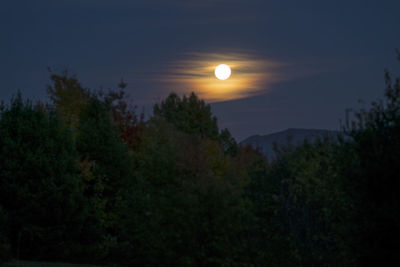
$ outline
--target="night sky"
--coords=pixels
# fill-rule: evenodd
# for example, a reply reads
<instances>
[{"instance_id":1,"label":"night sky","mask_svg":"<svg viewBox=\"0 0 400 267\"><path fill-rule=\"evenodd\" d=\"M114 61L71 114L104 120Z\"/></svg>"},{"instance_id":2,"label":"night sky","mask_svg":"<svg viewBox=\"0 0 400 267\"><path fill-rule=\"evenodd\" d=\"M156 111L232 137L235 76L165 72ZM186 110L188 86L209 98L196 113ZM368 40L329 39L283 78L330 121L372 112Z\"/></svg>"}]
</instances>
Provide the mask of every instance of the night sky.
<instances>
[{"instance_id":1,"label":"night sky","mask_svg":"<svg viewBox=\"0 0 400 267\"><path fill-rule=\"evenodd\" d=\"M359 98L367 103L382 96L384 87L383 76L385 67L398 72L395 49L400 47L400 1L361 1L230 0L125 0L43 0L33 1L1 0L0 5L0 76L1 80L0 99L6 100L19 89L25 97L46 100L46 85L49 81L47 67L62 70L66 68L77 75L82 84L93 89L116 87L122 76L128 84L127 92L136 104L149 115L153 104L173 91L179 94L194 92L211 104L213 112L218 118L220 127L227 127L238 141L255 134L266 134L290 128L339 129L339 119L344 117L344 109L358 107ZM232 77L224 82L214 78L213 70L220 63L231 65Z\"/></svg>"}]
</instances>

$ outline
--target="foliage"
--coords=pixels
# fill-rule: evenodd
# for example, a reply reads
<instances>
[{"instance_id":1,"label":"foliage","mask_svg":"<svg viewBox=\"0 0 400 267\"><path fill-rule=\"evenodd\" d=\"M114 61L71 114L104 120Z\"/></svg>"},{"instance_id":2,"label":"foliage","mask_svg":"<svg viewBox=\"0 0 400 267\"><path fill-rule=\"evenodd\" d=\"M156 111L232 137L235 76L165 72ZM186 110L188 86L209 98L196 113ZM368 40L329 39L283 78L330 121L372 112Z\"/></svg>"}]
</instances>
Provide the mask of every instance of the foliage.
<instances>
[{"instance_id":1,"label":"foliage","mask_svg":"<svg viewBox=\"0 0 400 267\"><path fill-rule=\"evenodd\" d=\"M200 136L200 137L219 141L226 153L234 155L237 148L236 142L232 137L229 131L226 128L219 133L216 117L212 115L210 105L205 104L204 100L201 100L192 92L188 98L185 94L181 99L176 93L171 93L166 99L159 104L156 104L153 111L155 116L165 119L168 122L174 125L179 131Z\"/></svg>"},{"instance_id":2,"label":"foliage","mask_svg":"<svg viewBox=\"0 0 400 267\"><path fill-rule=\"evenodd\" d=\"M11 245L13 255L19 258L37 258L46 255L53 255L47 257L63 258L70 257L69 248L70 244L76 241L80 233L82 214L80 207L82 199L79 194L79 184L75 159L76 153L72 140L70 131L62 125L54 112L41 105L33 105L29 102L24 102L20 94L1 112L0 129L0 201L4 214L7 214L7 237Z\"/></svg>"},{"instance_id":3,"label":"foliage","mask_svg":"<svg viewBox=\"0 0 400 267\"><path fill-rule=\"evenodd\" d=\"M190 134L197 134L201 137L216 140L218 137L218 131L217 120L215 116L212 116L210 106L205 104L204 100L199 100L193 92L189 97L185 96L181 99L178 95L172 93L163 101L161 103L154 106L154 115L163 118L168 122L172 124L180 131Z\"/></svg>"},{"instance_id":4,"label":"foliage","mask_svg":"<svg viewBox=\"0 0 400 267\"><path fill-rule=\"evenodd\" d=\"M384 100L373 102L370 110L360 110L357 114L356 128L348 130L354 141L351 147L357 157L357 161L352 167L355 186L360 193L353 196L356 206L355 220L358 226L357 231L360 238L356 240L356 248L362 264L382 264L386 265L394 263L400 264L397 258L397 248L395 244L400 236L400 199L397 188L400 186L400 182L398 178L400 171L400 76L392 82L392 75L386 70L385 75L386 88ZM398 57L400 62L400 53Z\"/></svg>"},{"instance_id":5,"label":"foliage","mask_svg":"<svg viewBox=\"0 0 400 267\"><path fill-rule=\"evenodd\" d=\"M135 255L130 264L141 265L214 265L229 264L238 260L236 256L241 245L239 240L242 229L241 223L246 213L245 203L240 197L241 193L239 181L241 177L232 177L232 166L217 142L203 139L177 131L174 126L158 118L153 118L147 123L137 157L137 183L129 193L128 219L125 226L126 233L132 241L132 250L137 250Z\"/></svg>"},{"instance_id":6,"label":"foliage","mask_svg":"<svg viewBox=\"0 0 400 267\"><path fill-rule=\"evenodd\" d=\"M318 141L312 145L306 143L291 153L278 160L277 165L280 171L284 175L280 181L279 190L276 195L279 203L279 215L281 219L281 231L286 236L290 249L288 255L294 265L325 266L347 265L352 262L346 262L349 258L346 239L349 232L339 222L348 221L351 204L350 200L344 191L340 174L342 165L337 164L337 160L341 156L341 148L327 141Z\"/></svg>"},{"instance_id":7,"label":"foliage","mask_svg":"<svg viewBox=\"0 0 400 267\"><path fill-rule=\"evenodd\" d=\"M107 105L94 95L88 101L88 103L81 114L77 128L76 147L79 154L80 170L80 175L83 186L83 193L90 206L91 224L87 230L86 242L93 243L98 243L98 249L94 257L97 259L104 259L115 246L117 237L117 226L119 219L123 193L131 177L132 162L129 153L128 148L119 135L117 127L112 122L110 110Z\"/></svg>"},{"instance_id":8,"label":"foliage","mask_svg":"<svg viewBox=\"0 0 400 267\"><path fill-rule=\"evenodd\" d=\"M19 95L8 104L0 104L0 260L15 259L68 261L135 266L344 266L388 265L397 260L397 248L394 244L400 236L400 199L397 195L400 151L400 78L393 79L387 71L385 99L374 103L370 109L359 111L353 128L345 131L336 140L321 140L296 147L277 148L278 157L270 162L252 147L240 147L227 129L220 131L208 105L194 94L182 97L172 94L154 107L154 115L145 121L128 102L124 90L126 85L122 80L118 90L104 93L83 88L76 78L65 73L51 76L52 85L48 89L52 105L33 104Z\"/></svg>"},{"instance_id":9,"label":"foliage","mask_svg":"<svg viewBox=\"0 0 400 267\"><path fill-rule=\"evenodd\" d=\"M59 74L51 73L50 79L53 84L48 86L47 91L49 96L52 101L54 106L62 119L63 119L65 123L75 129L78 123L80 114L83 109L87 103L90 93L88 89L83 88L78 80L75 76L69 76L68 72L64 71L63 73Z\"/></svg>"},{"instance_id":10,"label":"foliage","mask_svg":"<svg viewBox=\"0 0 400 267\"><path fill-rule=\"evenodd\" d=\"M0 206L0 262L3 262L10 259L10 244L8 239L7 228L7 222L8 220L7 215L5 210Z\"/></svg>"},{"instance_id":11,"label":"foliage","mask_svg":"<svg viewBox=\"0 0 400 267\"><path fill-rule=\"evenodd\" d=\"M118 85L118 90L110 90L105 96L102 92L101 95L104 95L103 101L111 112L112 117L112 121L116 124L120 134L121 139L132 149L135 149L138 144L140 140L140 133L144 125L144 116L143 112L139 117L136 113L136 107L129 103L126 94L125 89L127 85L121 78L121 82Z\"/></svg>"}]
</instances>

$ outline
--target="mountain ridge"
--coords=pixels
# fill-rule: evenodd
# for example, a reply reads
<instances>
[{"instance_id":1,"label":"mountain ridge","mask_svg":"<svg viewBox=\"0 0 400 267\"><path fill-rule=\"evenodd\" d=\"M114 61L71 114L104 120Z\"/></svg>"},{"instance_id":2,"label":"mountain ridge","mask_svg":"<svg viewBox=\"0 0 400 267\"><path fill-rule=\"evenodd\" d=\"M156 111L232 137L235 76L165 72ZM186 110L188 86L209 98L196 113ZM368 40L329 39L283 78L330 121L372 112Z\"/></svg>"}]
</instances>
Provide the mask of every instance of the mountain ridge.
<instances>
[{"instance_id":1,"label":"mountain ridge","mask_svg":"<svg viewBox=\"0 0 400 267\"><path fill-rule=\"evenodd\" d=\"M306 140L310 142L315 142L319 138L336 138L340 133L339 131L320 129L293 128L292 128L288 128L288 129L281 131L265 135L253 135L239 142L239 146L245 146L249 145L255 149L259 150L263 154L268 158L275 158L274 143L279 147L288 145L292 145L297 146L301 144Z\"/></svg>"}]
</instances>

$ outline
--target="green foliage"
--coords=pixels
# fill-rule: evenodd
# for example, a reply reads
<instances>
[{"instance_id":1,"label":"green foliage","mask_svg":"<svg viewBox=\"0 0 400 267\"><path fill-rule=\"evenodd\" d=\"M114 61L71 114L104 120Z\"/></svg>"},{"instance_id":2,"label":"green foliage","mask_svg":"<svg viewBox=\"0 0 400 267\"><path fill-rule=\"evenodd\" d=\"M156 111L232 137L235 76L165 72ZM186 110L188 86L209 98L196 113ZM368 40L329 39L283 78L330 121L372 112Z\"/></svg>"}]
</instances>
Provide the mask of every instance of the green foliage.
<instances>
[{"instance_id":1,"label":"green foliage","mask_svg":"<svg viewBox=\"0 0 400 267\"><path fill-rule=\"evenodd\" d=\"M237 152L238 147L236 141L232 136L228 129L224 128L226 129L221 130L219 137L219 141L222 146L223 150L228 154L232 156L235 156Z\"/></svg>"},{"instance_id":2,"label":"green foliage","mask_svg":"<svg viewBox=\"0 0 400 267\"><path fill-rule=\"evenodd\" d=\"M0 123L0 202L3 210L7 215L7 232L13 254L19 258L39 258L56 257L60 258L69 257L68 245L77 240L80 233L80 226L82 214L80 210L81 200L79 193L79 184L75 159L76 153L71 136L71 132L61 124L54 112L40 105L33 106L30 102L24 102L20 94L1 112Z\"/></svg>"},{"instance_id":3,"label":"green foliage","mask_svg":"<svg viewBox=\"0 0 400 267\"><path fill-rule=\"evenodd\" d=\"M183 96L182 100L177 94L172 93L163 101L161 103L154 106L154 115L163 118L168 122L172 124L180 131L190 134L197 134L204 138L209 138L215 140L218 138L218 131L217 120L215 116L212 116L210 106L205 104L204 100L199 100L193 92L189 97Z\"/></svg>"},{"instance_id":4,"label":"green foliage","mask_svg":"<svg viewBox=\"0 0 400 267\"><path fill-rule=\"evenodd\" d=\"M241 177L235 177L230 160L224 153L217 142L203 139L177 131L172 125L161 119L153 118L147 123L141 144L137 153L137 183L128 194L129 200L125 230L131 241L131 255L135 255L131 260L130 264L141 265L205 265L209 266L231 264L238 261L237 257L240 253L242 225L246 212L246 203L241 197L240 181Z\"/></svg>"},{"instance_id":5,"label":"green foliage","mask_svg":"<svg viewBox=\"0 0 400 267\"><path fill-rule=\"evenodd\" d=\"M6 212L0 205L0 263L10 259L11 256L10 245L8 238L7 223L8 225L8 217Z\"/></svg>"},{"instance_id":6,"label":"green foliage","mask_svg":"<svg viewBox=\"0 0 400 267\"><path fill-rule=\"evenodd\" d=\"M75 129L78 123L80 114L83 109L87 103L90 96L90 93L88 89L83 88L75 76L69 76L67 71L65 71L59 75L57 74L51 73L50 79L53 84L48 86L47 91L49 96L52 101L54 106L62 119L63 119L65 123Z\"/></svg>"},{"instance_id":7,"label":"green foliage","mask_svg":"<svg viewBox=\"0 0 400 267\"><path fill-rule=\"evenodd\" d=\"M85 107L82 111L77 129L76 146L79 153L80 171L83 187L83 192L85 197L89 202L91 218L86 238L87 242L99 244L94 257L98 259L106 258L110 251L115 247L117 236L116 232L118 227L123 191L130 182L132 170L132 160L127 147L121 139L116 126L112 123L110 110L106 103L102 102L97 96L92 96Z\"/></svg>"},{"instance_id":8,"label":"green foliage","mask_svg":"<svg viewBox=\"0 0 400 267\"><path fill-rule=\"evenodd\" d=\"M136 114L136 108L128 103L126 98L124 89L126 85L122 80L119 86L119 91L110 91L105 98L105 103L107 103L110 107L113 121L118 127L121 139L132 149L135 149L138 144L140 140L140 134L144 124L144 115L142 114L138 117Z\"/></svg>"},{"instance_id":9,"label":"green foliage","mask_svg":"<svg viewBox=\"0 0 400 267\"><path fill-rule=\"evenodd\" d=\"M174 93L154 107L154 116L147 121L135 115L135 109L128 105L124 93L125 84L121 82L119 90L105 94L84 89L76 78L64 74L51 76L52 84L48 90L53 105L33 104L18 95L9 105L0 104L0 259L57 260L136 266L343 266L389 265L397 259L396 241L400 238L400 199L397 195L400 151L400 78L393 80L387 71L385 100L373 104L371 110L360 110L353 128L338 140L323 140L294 147L279 148L278 158L270 162L251 147L239 147L227 129L220 131L208 105L194 94L180 98Z\"/></svg>"},{"instance_id":10,"label":"green foliage","mask_svg":"<svg viewBox=\"0 0 400 267\"><path fill-rule=\"evenodd\" d=\"M325 265L335 266L339 264L345 265L350 263L345 261L349 258L347 246L345 240L348 233L339 222L348 220L351 202L343 190L342 179L339 175L341 166L336 163L339 152L335 145L324 142L318 142L313 145L305 144L284 158L277 164L284 164L280 168L285 168L287 173L281 181L280 191L278 195L280 206L280 215L283 219L282 229L287 235L291 249L290 256L295 264L312 266Z\"/></svg>"},{"instance_id":11,"label":"green foliage","mask_svg":"<svg viewBox=\"0 0 400 267\"><path fill-rule=\"evenodd\" d=\"M350 146L358 160L353 163L351 176L354 181L354 186L360 194L353 194L356 207L354 219L358 226L356 230L360 238L356 239L356 252L359 256L362 264L388 265L394 263L400 264L397 258L397 248L395 244L400 237L400 198L397 190L400 185L399 175L400 169L400 76L393 81L390 73L386 70L385 75L386 87L384 100L373 102L370 110L361 110L356 114L358 119L355 123L357 127L349 131L354 141Z\"/></svg>"},{"instance_id":12,"label":"green foliage","mask_svg":"<svg viewBox=\"0 0 400 267\"><path fill-rule=\"evenodd\" d=\"M212 115L210 105L205 104L204 100L200 100L193 92L189 97L185 96L185 95L181 98L173 92L163 101L161 103L154 106L154 113L155 117L159 117L164 119L175 126L177 130L181 131L188 134L200 136L200 137L218 141L223 147L225 152L232 155L236 152L237 146L236 142L232 137L229 131L225 129L219 133L216 117Z\"/></svg>"}]
</instances>

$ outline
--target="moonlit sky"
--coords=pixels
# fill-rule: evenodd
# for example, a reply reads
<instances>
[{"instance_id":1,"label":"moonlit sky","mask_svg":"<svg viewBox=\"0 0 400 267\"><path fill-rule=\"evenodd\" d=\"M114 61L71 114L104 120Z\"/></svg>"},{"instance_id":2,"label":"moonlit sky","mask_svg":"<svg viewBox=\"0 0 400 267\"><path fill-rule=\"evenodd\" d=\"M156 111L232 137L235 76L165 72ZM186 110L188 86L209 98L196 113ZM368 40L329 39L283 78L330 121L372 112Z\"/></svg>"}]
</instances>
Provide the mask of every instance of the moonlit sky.
<instances>
[{"instance_id":1,"label":"moonlit sky","mask_svg":"<svg viewBox=\"0 0 400 267\"><path fill-rule=\"evenodd\" d=\"M46 100L47 67L62 70L66 68L77 75L83 85L94 89L115 87L122 77L128 84L127 92L136 104L150 114L152 105L173 91L182 94L193 91L210 103L221 128L227 127L238 141L255 134L266 134L290 128L306 128L337 129L346 108L359 106L358 100L363 99L367 103L383 95L383 70L387 67L397 74L400 66L395 59L395 49L400 47L400 0L355 1L233 0L44 0L33 1L2 0L0 4L0 76L1 80L0 99L7 100L19 89L25 97ZM215 66L223 63L228 64L232 69L232 76L226 81L218 81L213 74Z\"/></svg>"}]
</instances>

